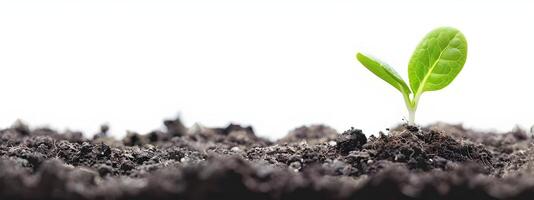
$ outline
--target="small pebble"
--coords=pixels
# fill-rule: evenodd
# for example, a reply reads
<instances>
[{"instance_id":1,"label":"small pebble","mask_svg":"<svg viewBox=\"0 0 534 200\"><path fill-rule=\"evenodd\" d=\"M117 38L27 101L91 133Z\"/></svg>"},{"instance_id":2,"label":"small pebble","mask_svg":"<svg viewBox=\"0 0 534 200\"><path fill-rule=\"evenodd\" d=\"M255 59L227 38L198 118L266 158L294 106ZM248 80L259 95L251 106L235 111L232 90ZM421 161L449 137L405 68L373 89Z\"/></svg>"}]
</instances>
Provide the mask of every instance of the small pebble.
<instances>
[{"instance_id":1,"label":"small pebble","mask_svg":"<svg viewBox=\"0 0 534 200\"><path fill-rule=\"evenodd\" d=\"M240 151L240 148L237 146L235 146L230 149L230 150L234 152L236 152Z\"/></svg>"},{"instance_id":2,"label":"small pebble","mask_svg":"<svg viewBox=\"0 0 534 200\"><path fill-rule=\"evenodd\" d=\"M186 162L190 161L190 158L188 157L184 157L180 159L180 162Z\"/></svg>"},{"instance_id":3,"label":"small pebble","mask_svg":"<svg viewBox=\"0 0 534 200\"><path fill-rule=\"evenodd\" d=\"M291 162L289 166L289 167L295 171L296 172L297 172L302 168L302 164L300 162L296 161L295 162Z\"/></svg>"},{"instance_id":4,"label":"small pebble","mask_svg":"<svg viewBox=\"0 0 534 200\"><path fill-rule=\"evenodd\" d=\"M100 175L101 176L105 176L112 173L113 172L113 168L111 166L103 164L97 166L97 170Z\"/></svg>"},{"instance_id":5,"label":"small pebble","mask_svg":"<svg viewBox=\"0 0 534 200\"><path fill-rule=\"evenodd\" d=\"M328 142L329 146L336 146L337 144L337 142L335 141L330 141Z\"/></svg>"}]
</instances>

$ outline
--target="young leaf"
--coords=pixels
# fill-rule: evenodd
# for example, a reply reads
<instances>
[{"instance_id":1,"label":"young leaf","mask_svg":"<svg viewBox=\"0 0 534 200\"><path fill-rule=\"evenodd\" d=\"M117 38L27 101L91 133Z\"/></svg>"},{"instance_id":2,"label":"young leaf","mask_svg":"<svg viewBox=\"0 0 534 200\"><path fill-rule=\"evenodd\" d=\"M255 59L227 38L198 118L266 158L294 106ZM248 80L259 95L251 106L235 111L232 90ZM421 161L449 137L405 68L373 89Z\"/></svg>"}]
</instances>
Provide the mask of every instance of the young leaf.
<instances>
[{"instance_id":1,"label":"young leaf","mask_svg":"<svg viewBox=\"0 0 534 200\"><path fill-rule=\"evenodd\" d=\"M405 82L399 74L387 64L369 56L367 56L361 53L357 53L356 57L362 64L364 66L369 70L380 78L387 82L394 87L404 94L410 94L411 92L409 88Z\"/></svg>"},{"instance_id":2,"label":"young leaf","mask_svg":"<svg viewBox=\"0 0 534 200\"><path fill-rule=\"evenodd\" d=\"M423 40L419 44L415 50L410 60L408 68L409 80L411 88L417 96L426 91L432 91L439 90L449 85L462 69L467 57L467 42L463 34L457 29L449 27L442 27L434 30L427 34Z\"/></svg>"}]
</instances>

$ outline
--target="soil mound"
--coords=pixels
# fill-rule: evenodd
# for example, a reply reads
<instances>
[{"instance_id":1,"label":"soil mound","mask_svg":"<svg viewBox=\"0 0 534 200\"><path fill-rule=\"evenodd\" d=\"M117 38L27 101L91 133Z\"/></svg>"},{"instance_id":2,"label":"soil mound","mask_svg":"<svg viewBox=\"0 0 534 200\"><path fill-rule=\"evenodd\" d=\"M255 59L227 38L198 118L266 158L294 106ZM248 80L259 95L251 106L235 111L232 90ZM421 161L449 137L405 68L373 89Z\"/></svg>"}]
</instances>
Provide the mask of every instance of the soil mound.
<instances>
[{"instance_id":1,"label":"soil mound","mask_svg":"<svg viewBox=\"0 0 534 200\"><path fill-rule=\"evenodd\" d=\"M252 128L234 124L220 128L210 128L199 126L186 128L179 119L165 121L166 130L150 132L146 134L130 133L120 141L107 136L109 127L103 126L101 132L91 139L85 138L78 132L67 132L61 133L45 128L32 129L20 122L15 123L11 128L0 130L0 199L534 199L534 167L532 138L520 129L507 133L482 133L464 128L460 125L436 124L424 128L400 126L389 131L368 137L360 130L352 128L340 134L332 128L322 125L300 127L292 131L285 137L275 142L256 136Z\"/></svg>"}]
</instances>

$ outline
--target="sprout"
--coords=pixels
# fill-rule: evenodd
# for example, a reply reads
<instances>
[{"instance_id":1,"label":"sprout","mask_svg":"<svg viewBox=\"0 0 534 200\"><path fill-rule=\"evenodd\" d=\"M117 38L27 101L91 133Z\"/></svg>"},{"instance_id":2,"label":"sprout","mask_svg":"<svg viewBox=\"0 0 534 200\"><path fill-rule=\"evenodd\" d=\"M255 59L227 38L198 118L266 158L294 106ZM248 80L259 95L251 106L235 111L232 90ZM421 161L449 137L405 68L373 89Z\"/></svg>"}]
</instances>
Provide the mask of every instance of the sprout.
<instances>
[{"instance_id":1,"label":"sprout","mask_svg":"<svg viewBox=\"0 0 534 200\"><path fill-rule=\"evenodd\" d=\"M357 53L356 57L361 63L364 66L373 73L394 87L402 93L407 108L409 112L409 124L414 126L415 118L415 113L417 109L421 95L427 91L434 91L442 89L451 83L462 69L466 61L467 53L467 42L464 36L459 30L449 27L442 27L434 30L427 34L419 44L415 50L409 62L408 66L409 86L395 70L385 63L368 55Z\"/></svg>"}]
</instances>

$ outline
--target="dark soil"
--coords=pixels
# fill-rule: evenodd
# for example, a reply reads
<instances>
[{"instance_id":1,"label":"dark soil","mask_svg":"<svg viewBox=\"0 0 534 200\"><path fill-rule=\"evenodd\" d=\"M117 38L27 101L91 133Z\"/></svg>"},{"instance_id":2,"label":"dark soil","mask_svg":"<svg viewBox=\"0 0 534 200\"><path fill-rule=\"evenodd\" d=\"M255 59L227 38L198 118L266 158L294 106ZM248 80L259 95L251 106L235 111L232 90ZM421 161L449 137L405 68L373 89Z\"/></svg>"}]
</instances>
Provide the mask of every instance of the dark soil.
<instances>
[{"instance_id":1,"label":"dark soil","mask_svg":"<svg viewBox=\"0 0 534 200\"><path fill-rule=\"evenodd\" d=\"M252 128L233 124L223 128L209 128L198 126L187 128L178 119L165 121L166 130L141 135L133 132L118 141L107 136L108 126L102 126L101 131L92 139L84 138L80 132L59 133L46 128L32 129L21 123L16 123L9 129L0 130L0 199L289 199L498 199L534 199L534 150L532 137L521 130L504 133L482 133L465 129L459 125L437 124L427 127L412 127L400 126L385 133L380 133L367 138L361 130L352 128L340 134L327 126L303 126L292 131L285 137L275 142L256 136Z\"/></svg>"}]
</instances>

